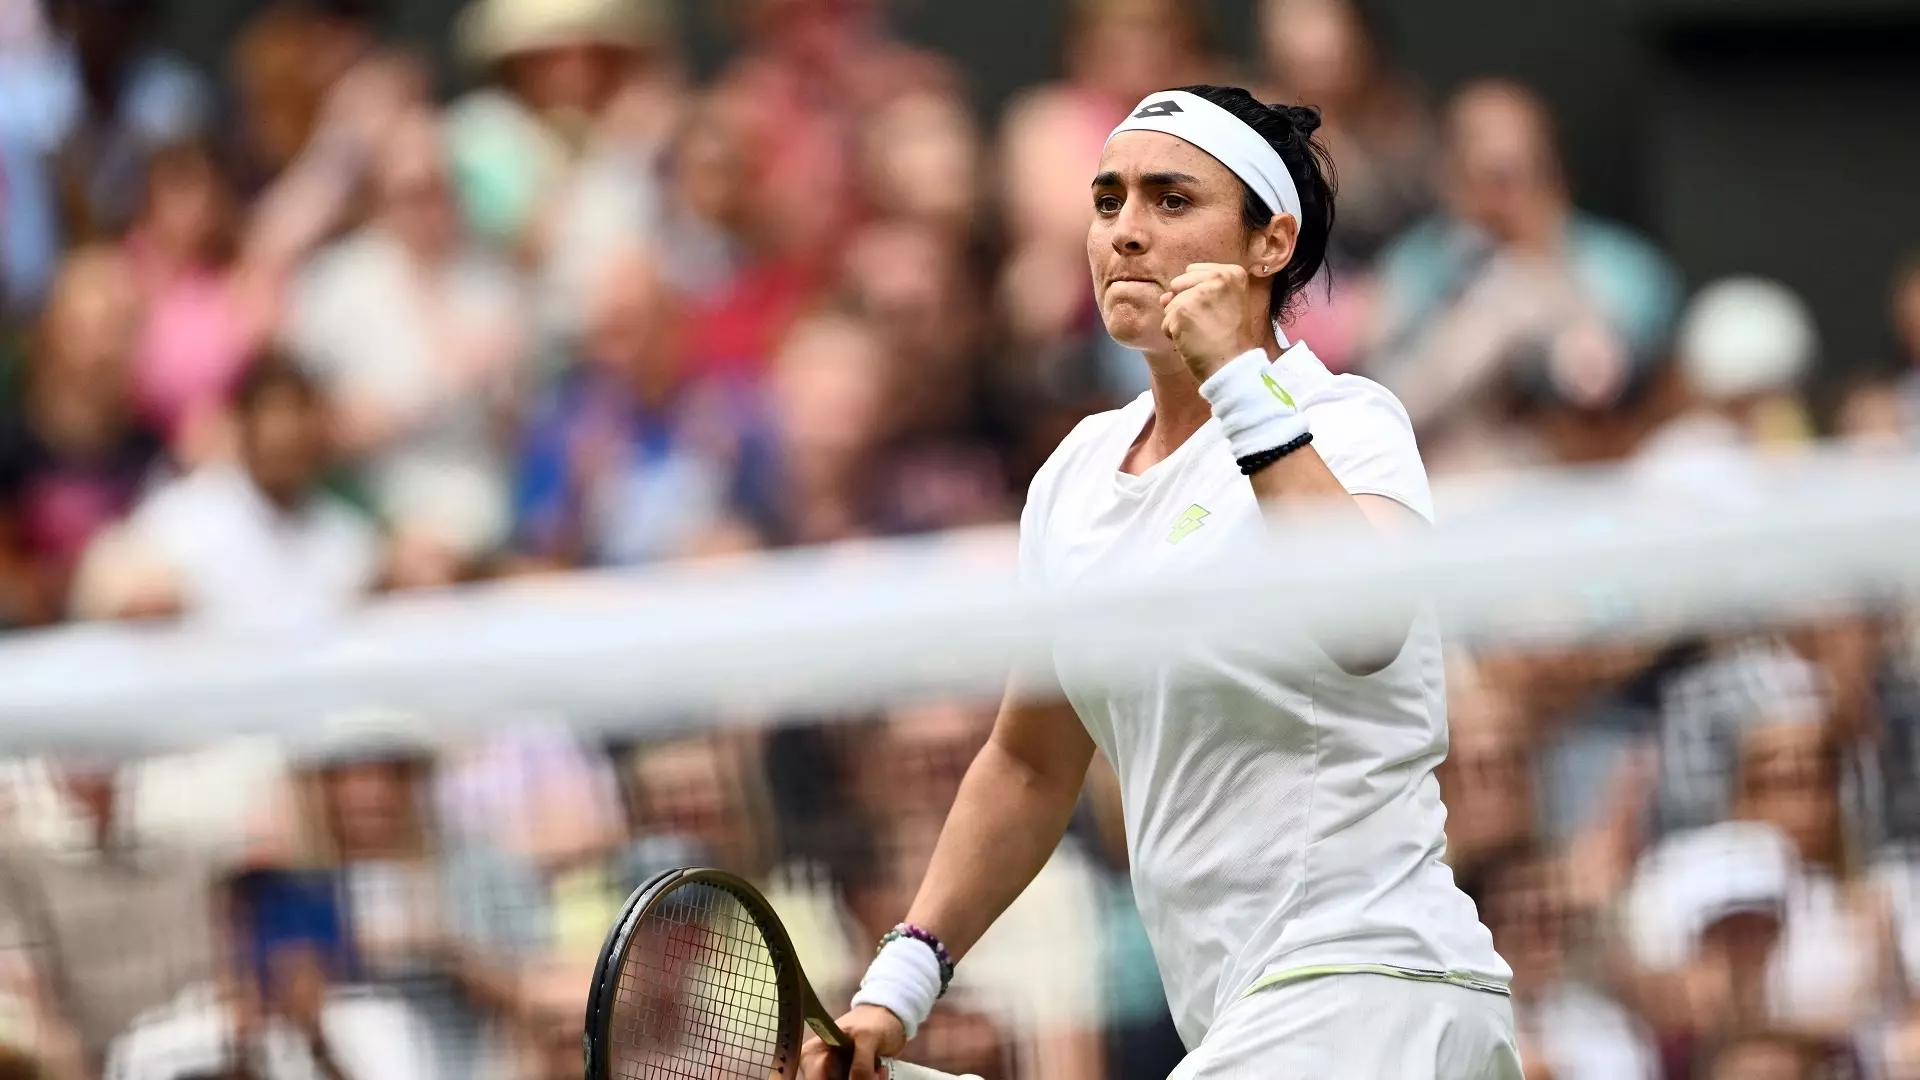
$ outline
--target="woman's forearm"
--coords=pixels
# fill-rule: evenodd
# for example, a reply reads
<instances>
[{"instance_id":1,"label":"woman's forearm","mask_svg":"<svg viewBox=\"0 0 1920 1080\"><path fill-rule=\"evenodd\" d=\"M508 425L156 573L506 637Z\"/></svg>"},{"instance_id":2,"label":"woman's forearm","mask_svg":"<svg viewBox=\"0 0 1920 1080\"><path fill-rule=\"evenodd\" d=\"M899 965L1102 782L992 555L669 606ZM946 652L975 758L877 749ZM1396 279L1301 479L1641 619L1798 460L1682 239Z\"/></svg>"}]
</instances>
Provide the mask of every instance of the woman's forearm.
<instances>
[{"instance_id":1,"label":"woman's forearm","mask_svg":"<svg viewBox=\"0 0 1920 1080\"><path fill-rule=\"evenodd\" d=\"M951 809L907 920L938 934L956 960L969 950L1042 869L1064 834L1076 804L1092 754L1092 744L1071 708L1062 703L1043 706L1008 704L992 738L971 765Z\"/></svg>"}]
</instances>

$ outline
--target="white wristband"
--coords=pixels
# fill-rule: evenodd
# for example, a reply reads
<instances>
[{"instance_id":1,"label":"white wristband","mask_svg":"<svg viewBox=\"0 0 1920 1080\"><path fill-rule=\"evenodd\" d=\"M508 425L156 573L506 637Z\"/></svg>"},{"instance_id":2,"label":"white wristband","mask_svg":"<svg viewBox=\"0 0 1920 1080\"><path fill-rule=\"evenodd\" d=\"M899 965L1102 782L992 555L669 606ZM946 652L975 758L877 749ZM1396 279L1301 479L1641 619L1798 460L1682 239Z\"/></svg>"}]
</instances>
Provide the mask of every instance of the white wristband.
<instances>
[{"instance_id":1,"label":"white wristband","mask_svg":"<svg viewBox=\"0 0 1920 1080\"><path fill-rule=\"evenodd\" d=\"M852 998L852 1005L876 1005L886 1008L901 1020L910 1041L930 1013L941 992L941 972L939 962L931 947L916 939L903 937L890 942L880 950L862 978L859 991Z\"/></svg>"},{"instance_id":2,"label":"white wristband","mask_svg":"<svg viewBox=\"0 0 1920 1080\"><path fill-rule=\"evenodd\" d=\"M1235 358L1202 383L1199 391L1208 402L1221 425L1235 460L1280 447L1308 433L1308 423L1289 392L1276 379L1264 349L1253 349Z\"/></svg>"}]
</instances>

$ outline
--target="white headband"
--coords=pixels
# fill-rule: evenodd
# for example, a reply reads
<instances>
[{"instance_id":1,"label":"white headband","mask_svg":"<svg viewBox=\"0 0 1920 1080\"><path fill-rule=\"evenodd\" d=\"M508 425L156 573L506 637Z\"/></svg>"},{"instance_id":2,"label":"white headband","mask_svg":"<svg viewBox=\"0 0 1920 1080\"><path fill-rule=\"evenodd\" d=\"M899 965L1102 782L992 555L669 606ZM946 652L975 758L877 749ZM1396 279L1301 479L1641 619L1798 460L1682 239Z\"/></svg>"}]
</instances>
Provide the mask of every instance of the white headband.
<instances>
[{"instance_id":1,"label":"white headband","mask_svg":"<svg viewBox=\"0 0 1920 1080\"><path fill-rule=\"evenodd\" d=\"M1182 139L1218 160L1260 196L1271 212L1303 217L1297 188L1282 158L1262 136L1228 111L1197 95L1175 90L1152 94L1143 100L1130 117L1113 130L1108 141L1122 132L1140 130L1160 132Z\"/></svg>"}]
</instances>

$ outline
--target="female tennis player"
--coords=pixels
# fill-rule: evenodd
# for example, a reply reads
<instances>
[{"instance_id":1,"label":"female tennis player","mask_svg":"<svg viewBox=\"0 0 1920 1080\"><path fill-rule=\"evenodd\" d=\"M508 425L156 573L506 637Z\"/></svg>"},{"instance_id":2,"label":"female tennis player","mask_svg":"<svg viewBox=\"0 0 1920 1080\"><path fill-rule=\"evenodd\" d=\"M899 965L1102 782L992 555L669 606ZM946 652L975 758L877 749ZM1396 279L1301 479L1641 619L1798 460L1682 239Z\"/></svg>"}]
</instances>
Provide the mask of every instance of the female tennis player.
<instances>
[{"instance_id":1,"label":"female tennis player","mask_svg":"<svg viewBox=\"0 0 1920 1080\"><path fill-rule=\"evenodd\" d=\"M1055 646L1052 686L1015 679L988 743L970 767L907 920L886 937L841 1025L857 1044L854 1080L868 1080L875 1055L894 1056L927 1017L965 952L1033 878L1063 835L1096 746L1119 775L1135 893L1187 1056L1173 1078L1519 1079L1506 966L1443 862L1445 817L1433 771L1447 747L1440 641L1431 611L1414 611L1368 656L1308 636L1172 654L1136 690L1116 691L1082 676L1071 644ZM1405 412L1387 390L1359 377L1330 374L1305 344L1282 340L1276 321L1320 270L1334 215L1317 110L1261 104L1241 89L1197 86L1150 95L1111 135L1092 183L1088 255L1096 299L1111 335L1146 355L1152 389L1127 406L1082 421L1034 479L1021 520L1021 573L1040 584L1190 564L1293 511L1336 512L1383 531L1420 530L1431 517L1429 487ZM805 1060L809 1080L827 1080L825 1048L811 1045Z\"/></svg>"}]
</instances>

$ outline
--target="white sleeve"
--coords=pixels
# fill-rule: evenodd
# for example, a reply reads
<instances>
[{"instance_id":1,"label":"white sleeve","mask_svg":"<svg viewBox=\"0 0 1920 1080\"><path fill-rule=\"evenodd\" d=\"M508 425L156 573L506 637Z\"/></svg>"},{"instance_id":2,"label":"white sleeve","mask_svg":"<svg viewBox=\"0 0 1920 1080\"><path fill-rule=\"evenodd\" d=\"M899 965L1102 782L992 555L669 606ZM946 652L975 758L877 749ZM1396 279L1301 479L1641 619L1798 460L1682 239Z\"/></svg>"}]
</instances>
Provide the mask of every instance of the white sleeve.
<instances>
[{"instance_id":1,"label":"white sleeve","mask_svg":"<svg viewBox=\"0 0 1920 1080\"><path fill-rule=\"evenodd\" d=\"M1390 392L1372 382L1352 377L1307 407L1314 438L1314 447L1348 493L1378 495L1401 503L1430 523L1434 517L1430 487L1407 414Z\"/></svg>"},{"instance_id":2,"label":"white sleeve","mask_svg":"<svg viewBox=\"0 0 1920 1080\"><path fill-rule=\"evenodd\" d=\"M1040 535L1045 512L1041 504L1045 501L1039 494L1042 476L1036 475L1020 516L1018 540L1018 572L1021 585L1033 588L1044 583L1041 559L1042 545Z\"/></svg>"},{"instance_id":3,"label":"white sleeve","mask_svg":"<svg viewBox=\"0 0 1920 1080\"><path fill-rule=\"evenodd\" d=\"M1084 435L1092 418L1088 418L1075 427L1036 472L1029 486L1019 523L1019 578L1022 585L1029 588L1042 586L1046 583L1045 566L1045 534L1055 506L1060 476L1076 442Z\"/></svg>"}]
</instances>

